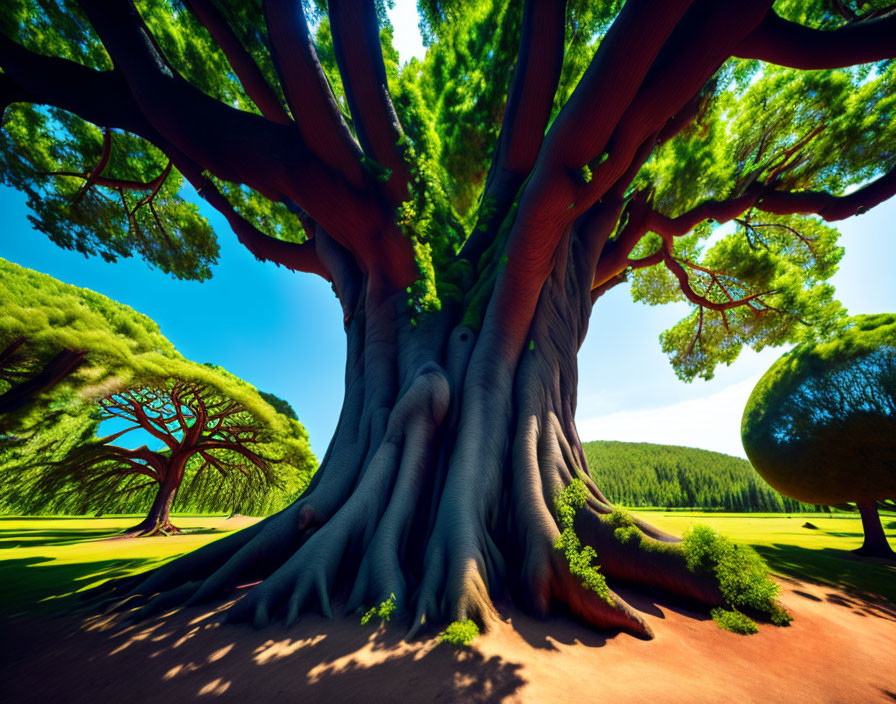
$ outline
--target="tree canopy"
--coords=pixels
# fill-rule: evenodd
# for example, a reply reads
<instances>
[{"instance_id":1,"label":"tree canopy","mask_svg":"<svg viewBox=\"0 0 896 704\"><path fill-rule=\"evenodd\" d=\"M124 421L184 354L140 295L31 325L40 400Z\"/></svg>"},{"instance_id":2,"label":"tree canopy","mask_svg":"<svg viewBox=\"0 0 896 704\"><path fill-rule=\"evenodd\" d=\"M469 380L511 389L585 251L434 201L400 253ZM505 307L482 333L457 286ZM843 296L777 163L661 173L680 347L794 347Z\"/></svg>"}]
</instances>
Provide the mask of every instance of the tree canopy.
<instances>
[{"instance_id":1,"label":"tree canopy","mask_svg":"<svg viewBox=\"0 0 896 704\"><path fill-rule=\"evenodd\" d=\"M710 376L717 362L730 363L745 343L758 349L827 331L841 312L827 283L841 254L835 231L820 223L858 213L891 195L896 185L896 69L890 60L893 19L882 1L862 5L788 0L742 8L744 27L734 31L734 10L687 4L654 16L646 3L529 2L524 9L490 0L420 3L427 56L399 65L383 9L372 1L352 10L335 2L326 18L318 6L296 3L142 2L112 10L90 2L15 0L4 14L0 54L5 120L0 154L3 181L27 192L35 226L62 246L111 259L135 254L178 277L205 279L218 253L214 233L190 201L197 193L224 214L240 239L259 257L333 278L309 240L317 224L353 254L359 265L410 289L409 305L418 311L438 308L445 297L462 296L469 323L482 318L482 286L470 288L471 264L481 280L497 273L480 259L528 177L527 195L513 227L516 252L540 252L609 195L609 188L625 174L617 218L594 276L595 295L628 278L635 299L650 304L689 300L694 312L660 338L680 377ZM594 103L618 53L617 36L644 21L656 43L615 89L616 102ZM292 174L254 166L258 155L280 150L297 165ZM588 113L605 127L576 135L575 120ZM719 24L732 36L695 54ZM550 171L552 186L544 190L532 170L540 153L538 172ZM530 246L522 232L530 223L539 228ZM658 115L633 127L639 111ZM608 67L591 59L603 47ZM719 223L734 219L735 231L719 230ZM388 85L385 97L371 87Z\"/></svg>"}]
</instances>

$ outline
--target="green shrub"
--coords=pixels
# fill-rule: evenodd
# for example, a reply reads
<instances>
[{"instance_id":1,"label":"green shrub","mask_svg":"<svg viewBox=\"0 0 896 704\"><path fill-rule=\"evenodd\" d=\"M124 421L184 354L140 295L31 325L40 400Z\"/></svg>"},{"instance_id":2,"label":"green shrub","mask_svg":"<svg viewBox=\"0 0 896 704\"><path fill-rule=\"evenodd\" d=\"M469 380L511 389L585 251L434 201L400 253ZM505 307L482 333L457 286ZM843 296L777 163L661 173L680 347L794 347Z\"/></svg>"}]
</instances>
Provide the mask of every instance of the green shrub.
<instances>
[{"instance_id":1,"label":"green shrub","mask_svg":"<svg viewBox=\"0 0 896 704\"><path fill-rule=\"evenodd\" d=\"M586 501L586 487L580 479L575 479L557 495L554 502L561 533L554 545L564 556L568 562L571 574L578 579L585 588L594 592L610 604L614 604L604 577L599 571L599 565L594 564L598 556L591 546L582 547L581 542L573 529L576 511L584 506Z\"/></svg>"},{"instance_id":2,"label":"green shrub","mask_svg":"<svg viewBox=\"0 0 896 704\"><path fill-rule=\"evenodd\" d=\"M366 625L375 617L379 617L382 623L389 621L396 608L396 598L393 592L389 598L378 605L371 608L362 615L361 624Z\"/></svg>"},{"instance_id":3,"label":"green shrub","mask_svg":"<svg viewBox=\"0 0 896 704\"><path fill-rule=\"evenodd\" d=\"M473 620L453 621L439 636L440 642L446 642L459 647L464 646L469 646L472 642L480 633L479 628Z\"/></svg>"},{"instance_id":4,"label":"green shrub","mask_svg":"<svg viewBox=\"0 0 896 704\"><path fill-rule=\"evenodd\" d=\"M770 578L767 564L751 547L738 545L706 526L696 525L684 535L682 545L688 568L692 571L703 571L713 574L723 597L729 606L768 615L775 625L786 625L792 619L776 600L780 587Z\"/></svg>"},{"instance_id":5,"label":"green shrub","mask_svg":"<svg viewBox=\"0 0 896 704\"><path fill-rule=\"evenodd\" d=\"M603 521L614 527L614 536L619 542L626 543L640 538L644 535L637 526L633 518L628 511L618 507L614 507L611 513L607 516L603 517Z\"/></svg>"},{"instance_id":6,"label":"green shrub","mask_svg":"<svg viewBox=\"0 0 896 704\"><path fill-rule=\"evenodd\" d=\"M750 635L758 632L758 626L753 620L736 610L728 610L717 608L711 611L712 618L717 623L720 628L742 635Z\"/></svg>"}]
</instances>

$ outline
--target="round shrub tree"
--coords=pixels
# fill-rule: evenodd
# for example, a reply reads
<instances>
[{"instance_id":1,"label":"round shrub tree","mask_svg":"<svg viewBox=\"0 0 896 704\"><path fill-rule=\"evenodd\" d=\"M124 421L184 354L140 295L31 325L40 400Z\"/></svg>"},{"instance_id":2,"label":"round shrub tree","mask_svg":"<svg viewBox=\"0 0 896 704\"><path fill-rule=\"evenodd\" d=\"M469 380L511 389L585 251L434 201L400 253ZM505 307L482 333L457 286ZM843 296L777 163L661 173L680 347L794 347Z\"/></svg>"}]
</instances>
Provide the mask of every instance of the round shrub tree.
<instances>
[{"instance_id":1,"label":"round shrub tree","mask_svg":"<svg viewBox=\"0 0 896 704\"><path fill-rule=\"evenodd\" d=\"M742 434L745 451L757 470L777 491L807 503L834 505L855 502L861 514L865 538L859 554L891 557L895 555L887 543L878 514L878 502L896 501L896 314L858 316L847 320L842 333L831 342L800 345L775 363L758 383L749 400L743 417Z\"/></svg>"}]
</instances>

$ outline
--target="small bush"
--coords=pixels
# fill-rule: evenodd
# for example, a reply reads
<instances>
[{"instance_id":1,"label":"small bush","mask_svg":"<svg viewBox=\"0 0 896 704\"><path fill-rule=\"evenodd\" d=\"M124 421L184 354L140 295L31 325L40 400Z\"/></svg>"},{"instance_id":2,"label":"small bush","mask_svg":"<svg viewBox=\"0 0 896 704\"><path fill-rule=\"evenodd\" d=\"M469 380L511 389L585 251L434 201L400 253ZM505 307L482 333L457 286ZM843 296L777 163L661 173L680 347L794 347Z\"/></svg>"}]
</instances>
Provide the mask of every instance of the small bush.
<instances>
[{"instance_id":1,"label":"small bush","mask_svg":"<svg viewBox=\"0 0 896 704\"><path fill-rule=\"evenodd\" d=\"M446 642L459 647L464 647L469 646L472 642L480 633L479 628L473 620L453 621L439 636L440 642Z\"/></svg>"},{"instance_id":2,"label":"small bush","mask_svg":"<svg viewBox=\"0 0 896 704\"><path fill-rule=\"evenodd\" d=\"M729 606L768 615L775 625L786 625L792 619L776 600L780 588L769 576L768 567L762 558L750 547L737 545L708 527L699 525L691 528L684 536L682 544L688 568L693 571L705 571L714 575L722 595Z\"/></svg>"},{"instance_id":3,"label":"small bush","mask_svg":"<svg viewBox=\"0 0 896 704\"><path fill-rule=\"evenodd\" d=\"M633 540L643 538L643 534L639 529L629 512L618 507L614 507L611 513L602 519L608 524L614 528L614 537L619 541L623 543L627 543Z\"/></svg>"},{"instance_id":4,"label":"small bush","mask_svg":"<svg viewBox=\"0 0 896 704\"><path fill-rule=\"evenodd\" d=\"M371 608L362 615L361 620L361 625L366 625L375 617L379 617L382 623L389 621L396 608L396 598L393 592L389 598L378 605Z\"/></svg>"},{"instance_id":5,"label":"small bush","mask_svg":"<svg viewBox=\"0 0 896 704\"><path fill-rule=\"evenodd\" d=\"M736 610L726 610L719 608L711 610L712 619L717 623L720 628L742 635L750 635L758 632L758 626L753 620Z\"/></svg>"}]
</instances>

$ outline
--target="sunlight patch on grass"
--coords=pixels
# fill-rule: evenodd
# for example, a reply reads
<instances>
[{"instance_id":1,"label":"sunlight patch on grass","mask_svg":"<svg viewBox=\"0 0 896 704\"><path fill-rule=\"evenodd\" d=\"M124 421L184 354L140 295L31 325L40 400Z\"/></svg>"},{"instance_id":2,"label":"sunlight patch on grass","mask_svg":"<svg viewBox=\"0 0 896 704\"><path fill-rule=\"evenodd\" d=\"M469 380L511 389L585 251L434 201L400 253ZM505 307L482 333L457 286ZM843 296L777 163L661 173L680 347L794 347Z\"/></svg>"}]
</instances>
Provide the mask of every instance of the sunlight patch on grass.
<instances>
[{"instance_id":1,"label":"sunlight patch on grass","mask_svg":"<svg viewBox=\"0 0 896 704\"><path fill-rule=\"evenodd\" d=\"M129 576L157 566L231 532L225 522L226 516L216 516L175 516L176 524L189 532L178 536L107 540L139 521L141 516L114 516L97 518L67 517L0 517L0 580L6 586L0 592L0 609L11 614L24 610L54 610L68 606L72 595L95 586L108 579Z\"/></svg>"}]
</instances>

